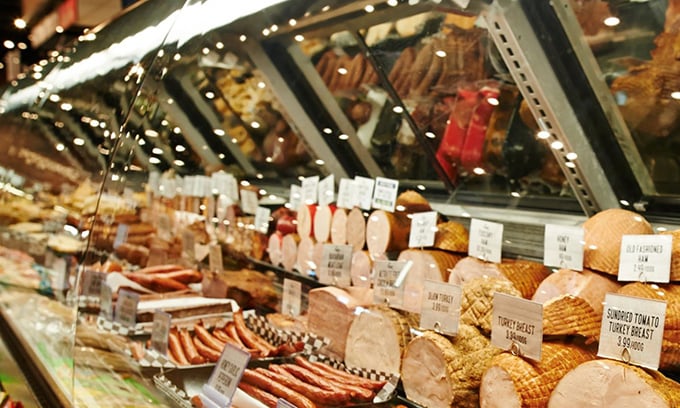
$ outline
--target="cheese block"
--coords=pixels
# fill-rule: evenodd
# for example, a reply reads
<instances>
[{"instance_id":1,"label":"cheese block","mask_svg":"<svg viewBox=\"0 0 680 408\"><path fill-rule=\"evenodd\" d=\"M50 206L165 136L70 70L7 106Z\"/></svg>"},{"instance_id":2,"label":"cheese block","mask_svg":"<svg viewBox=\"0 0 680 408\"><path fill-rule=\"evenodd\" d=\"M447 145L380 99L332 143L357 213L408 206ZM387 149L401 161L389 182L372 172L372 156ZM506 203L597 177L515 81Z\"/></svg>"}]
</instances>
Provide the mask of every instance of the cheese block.
<instances>
[{"instance_id":1,"label":"cheese block","mask_svg":"<svg viewBox=\"0 0 680 408\"><path fill-rule=\"evenodd\" d=\"M548 402L548 408L586 407L599 408L619 407L626 408L667 408L680 406L680 386L657 371L650 371L618 361L601 359L590 361L581 364L565 375L556 386Z\"/></svg>"},{"instance_id":2,"label":"cheese block","mask_svg":"<svg viewBox=\"0 0 680 408\"><path fill-rule=\"evenodd\" d=\"M313 236L314 219L317 208L317 204L305 205L303 204L299 209L297 213L297 230L298 234L302 237L308 237Z\"/></svg>"},{"instance_id":3,"label":"cheese block","mask_svg":"<svg viewBox=\"0 0 680 408\"><path fill-rule=\"evenodd\" d=\"M461 306L461 311L460 322L466 324L479 328L482 333L488 336L491 332L491 326L493 307L493 294L497 292L519 297L521 294L509 281L504 278L493 277L477 278L462 285Z\"/></svg>"},{"instance_id":4,"label":"cheese block","mask_svg":"<svg viewBox=\"0 0 680 408\"><path fill-rule=\"evenodd\" d=\"M356 207L349 211L347 216L346 227L346 240L347 244L352 245L354 251L362 250L366 243L366 218L363 211L359 208Z\"/></svg>"},{"instance_id":5,"label":"cheese block","mask_svg":"<svg viewBox=\"0 0 680 408\"><path fill-rule=\"evenodd\" d=\"M281 262L283 266L286 270L292 271L296 267L298 246L300 239L299 235L294 233L285 235L282 239L281 246Z\"/></svg>"},{"instance_id":6,"label":"cheese block","mask_svg":"<svg viewBox=\"0 0 680 408\"><path fill-rule=\"evenodd\" d=\"M408 242L410 230L410 219L403 214L392 213L382 210L375 210L370 215L366 224L366 244L370 254L375 257L391 252L396 252L408 248Z\"/></svg>"},{"instance_id":7,"label":"cheese block","mask_svg":"<svg viewBox=\"0 0 680 408\"><path fill-rule=\"evenodd\" d=\"M399 374L400 370L403 350L411 339L410 328L413 324L413 319L395 310L382 306L374 306L366 309L359 309L348 330L344 356L347 367L352 368L373 370L391 374Z\"/></svg>"},{"instance_id":8,"label":"cheese block","mask_svg":"<svg viewBox=\"0 0 680 408\"><path fill-rule=\"evenodd\" d=\"M430 280L441 282L447 282L450 271L462 257L461 256L437 250L408 249L403 251L399 254L398 261L412 262L412 265L403 283L404 291L403 309L415 313L421 313L423 289L423 281Z\"/></svg>"},{"instance_id":9,"label":"cheese block","mask_svg":"<svg viewBox=\"0 0 680 408\"><path fill-rule=\"evenodd\" d=\"M501 353L492 359L491 364L482 377L480 389L480 408L537 408L546 406L553 390L564 375L580 364L595 358L593 354L573 344L546 343L542 344L541 361L533 361L505 352Z\"/></svg>"},{"instance_id":10,"label":"cheese block","mask_svg":"<svg viewBox=\"0 0 680 408\"><path fill-rule=\"evenodd\" d=\"M282 246L283 236L284 235L277 231L272 234L268 237L267 251L269 258L271 264L277 266L281 265L283 259Z\"/></svg>"},{"instance_id":11,"label":"cheese block","mask_svg":"<svg viewBox=\"0 0 680 408\"><path fill-rule=\"evenodd\" d=\"M368 306L367 304L363 304L358 300L345 291L336 287L329 287L310 289L308 296L308 327L311 332L322 337L328 338L332 342L323 350L333 357L343 360L345 355L345 348L349 329L351 324L355 317L355 312L358 306Z\"/></svg>"},{"instance_id":12,"label":"cheese block","mask_svg":"<svg viewBox=\"0 0 680 408\"><path fill-rule=\"evenodd\" d=\"M372 283L373 261L369 255L368 251L355 251L352 255L350 272L352 285L358 287L371 287Z\"/></svg>"},{"instance_id":13,"label":"cheese block","mask_svg":"<svg viewBox=\"0 0 680 408\"><path fill-rule=\"evenodd\" d=\"M469 245L469 231L461 224L454 221L448 221L437 225L437 231L435 237L434 247L438 249L460 253L467 253Z\"/></svg>"},{"instance_id":14,"label":"cheese block","mask_svg":"<svg viewBox=\"0 0 680 408\"><path fill-rule=\"evenodd\" d=\"M314 216L313 226L314 236L317 242L323 243L329 241L330 237L332 218L335 211L335 205L319 205Z\"/></svg>"},{"instance_id":15,"label":"cheese block","mask_svg":"<svg viewBox=\"0 0 680 408\"><path fill-rule=\"evenodd\" d=\"M345 245L347 242L347 211L343 208L337 208L333 214L333 218L331 220L331 243L337 245Z\"/></svg>"},{"instance_id":16,"label":"cheese block","mask_svg":"<svg viewBox=\"0 0 680 408\"><path fill-rule=\"evenodd\" d=\"M601 319L603 311L603 304L606 294L610 292L616 292L621 286L618 282L605 275L602 275L586 269L581 272L565 269L561 269L549 275L549 276L542 281L532 297L532 300L540 303L544 303L550 299L564 295L569 295L576 296L586 301L593 309Z\"/></svg>"},{"instance_id":17,"label":"cheese block","mask_svg":"<svg viewBox=\"0 0 680 408\"><path fill-rule=\"evenodd\" d=\"M639 214L624 209L608 209L596 214L583 223L584 233L584 267L614 275L618 275L620 248L623 235L631 235L652 234L653 230L651 225Z\"/></svg>"},{"instance_id":18,"label":"cheese block","mask_svg":"<svg viewBox=\"0 0 680 408\"><path fill-rule=\"evenodd\" d=\"M316 243L312 237L308 236L301 236L300 241L298 244L296 264L297 268L300 273L306 274L310 271L316 271L318 265L314 261L314 251Z\"/></svg>"},{"instance_id":19,"label":"cheese block","mask_svg":"<svg viewBox=\"0 0 680 408\"><path fill-rule=\"evenodd\" d=\"M588 302L581 298L570 295L564 295L550 299L543 304L543 335L550 335L560 336L569 335L578 335L587 338L587 342L594 342L599 338L601 325L601 314L599 315L595 312Z\"/></svg>"},{"instance_id":20,"label":"cheese block","mask_svg":"<svg viewBox=\"0 0 680 408\"><path fill-rule=\"evenodd\" d=\"M460 325L456 336L451 340L432 331L427 331L412 340L406 348L402 362L401 377L404 390L408 399L422 406L433 408L446 408L454 406L458 408L475 408L479 406L479 388L482 375L488 367L493 357L502 351L491 345L489 340L474 327L467 325Z\"/></svg>"}]
</instances>

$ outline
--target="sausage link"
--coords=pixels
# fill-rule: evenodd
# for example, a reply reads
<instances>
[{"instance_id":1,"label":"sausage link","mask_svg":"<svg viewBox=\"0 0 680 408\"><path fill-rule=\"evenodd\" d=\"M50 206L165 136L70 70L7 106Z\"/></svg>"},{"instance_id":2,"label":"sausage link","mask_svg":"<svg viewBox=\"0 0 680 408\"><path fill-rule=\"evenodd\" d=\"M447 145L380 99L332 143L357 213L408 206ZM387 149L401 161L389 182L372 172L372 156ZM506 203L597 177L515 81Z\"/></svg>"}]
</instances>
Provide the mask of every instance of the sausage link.
<instances>
[{"instance_id":1,"label":"sausage link","mask_svg":"<svg viewBox=\"0 0 680 408\"><path fill-rule=\"evenodd\" d=\"M270 408L276 408L277 404L278 398L271 394L257 387L247 383L241 382L237 386L247 394L261 402L265 405Z\"/></svg>"},{"instance_id":2,"label":"sausage link","mask_svg":"<svg viewBox=\"0 0 680 408\"><path fill-rule=\"evenodd\" d=\"M211 348L221 353L226 344L214 336L201 324L194 324L194 332L196 336L200 339L202 343Z\"/></svg>"},{"instance_id":3,"label":"sausage link","mask_svg":"<svg viewBox=\"0 0 680 408\"><path fill-rule=\"evenodd\" d=\"M311 364L325 371L334 376L345 379L353 383L360 384L364 388L368 388L373 390L378 391L383 388L387 381L382 381L372 380L355 375L335 368L323 363L319 362L308 362ZM298 356L301 360L303 358Z\"/></svg>"},{"instance_id":4,"label":"sausage link","mask_svg":"<svg viewBox=\"0 0 680 408\"><path fill-rule=\"evenodd\" d=\"M275 347L270 344L261 337L252 331L246 326L242 311L239 310L233 314L235 328L238 333L238 335L246 346L250 348L254 348L261 351L262 356L265 357L272 356L275 351Z\"/></svg>"},{"instance_id":5,"label":"sausage link","mask_svg":"<svg viewBox=\"0 0 680 408\"><path fill-rule=\"evenodd\" d=\"M168 343L170 354L175 361L178 365L189 365L189 362L183 350L178 334L176 330L172 330L169 334Z\"/></svg>"},{"instance_id":6,"label":"sausage link","mask_svg":"<svg viewBox=\"0 0 680 408\"><path fill-rule=\"evenodd\" d=\"M277 382L271 380L265 376L251 369L246 369L243 374L242 380L252 385L254 385L272 394L288 401L299 408L316 408L316 406L310 399L299 393Z\"/></svg>"},{"instance_id":7,"label":"sausage link","mask_svg":"<svg viewBox=\"0 0 680 408\"><path fill-rule=\"evenodd\" d=\"M320 404L332 406L342 405L350 401L351 396L348 392L340 391L328 391L309 384L298 379L297 378L279 374L275 372L262 368L258 368L255 370L268 378L285 386L306 396L314 402Z\"/></svg>"},{"instance_id":8,"label":"sausage link","mask_svg":"<svg viewBox=\"0 0 680 408\"><path fill-rule=\"evenodd\" d=\"M181 329L179 332L179 337L181 344L186 356L188 361L192 364L201 364L205 362L205 360L197 351L191 336L187 330L188 329Z\"/></svg>"},{"instance_id":9,"label":"sausage link","mask_svg":"<svg viewBox=\"0 0 680 408\"><path fill-rule=\"evenodd\" d=\"M206 359L207 361L212 362L217 362L219 359L221 353L205 344L201 340L198 336L193 337L193 342L199 355Z\"/></svg>"}]
</instances>

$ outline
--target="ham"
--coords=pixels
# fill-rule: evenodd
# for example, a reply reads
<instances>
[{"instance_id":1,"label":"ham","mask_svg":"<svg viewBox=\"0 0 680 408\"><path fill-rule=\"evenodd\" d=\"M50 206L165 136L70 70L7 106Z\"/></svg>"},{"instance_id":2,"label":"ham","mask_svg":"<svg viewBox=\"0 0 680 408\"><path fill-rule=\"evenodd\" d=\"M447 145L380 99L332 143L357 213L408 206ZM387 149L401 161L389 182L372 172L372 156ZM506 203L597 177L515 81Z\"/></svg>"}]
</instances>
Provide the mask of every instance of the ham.
<instances>
[{"instance_id":1,"label":"ham","mask_svg":"<svg viewBox=\"0 0 680 408\"><path fill-rule=\"evenodd\" d=\"M316 214L315 212L314 216L313 226L314 236L317 242L322 242L320 243L328 242L330 238L331 226L332 218L336 207L333 205L321 205L317 207Z\"/></svg>"},{"instance_id":2,"label":"ham","mask_svg":"<svg viewBox=\"0 0 680 408\"><path fill-rule=\"evenodd\" d=\"M670 234L673 238L671 258L670 281L675 282L680 281L680 230L676 230L672 231L665 231L660 234Z\"/></svg>"},{"instance_id":3,"label":"ham","mask_svg":"<svg viewBox=\"0 0 680 408\"><path fill-rule=\"evenodd\" d=\"M285 269L291 271L295 269L297 260L298 244L300 241L300 236L294 233L283 236L282 240L281 249L281 263Z\"/></svg>"},{"instance_id":4,"label":"ham","mask_svg":"<svg viewBox=\"0 0 680 408\"><path fill-rule=\"evenodd\" d=\"M349 211L347 216L346 231L346 239L348 244L352 246L354 251L363 250L366 243L366 217L361 209L356 207Z\"/></svg>"},{"instance_id":5,"label":"ham","mask_svg":"<svg viewBox=\"0 0 680 408\"><path fill-rule=\"evenodd\" d=\"M601 317L603 312L603 304L606 293L615 292L622 286L619 283L605 276L586 269L581 272L574 271L567 269L560 269L543 280L533 295L532 300L540 303L544 303L550 299L564 295L570 295L578 297L588 302L595 312Z\"/></svg>"},{"instance_id":6,"label":"ham","mask_svg":"<svg viewBox=\"0 0 680 408\"><path fill-rule=\"evenodd\" d=\"M461 308L460 322L466 324L471 325L478 328L483 334L489 336L491 332L491 327L493 308L493 294L497 292L519 297L521 293L507 279L496 277L488 277L484 278L479 278L466 282L462 285Z\"/></svg>"},{"instance_id":7,"label":"ham","mask_svg":"<svg viewBox=\"0 0 680 408\"><path fill-rule=\"evenodd\" d=\"M667 408L680 406L680 386L657 371L648 371L638 367L617 361L603 359L584 362L565 375L556 386L548 402L548 408L562 408L581 407L604 408L612 407L625 408Z\"/></svg>"},{"instance_id":8,"label":"ham","mask_svg":"<svg viewBox=\"0 0 680 408\"><path fill-rule=\"evenodd\" d=\"M601 325L601 314L599 315L594 311L591 305L581 298L570 295L563 295L551 299L543 304L543 332L544 336L561 336L578 335L586 338L588 343L596 342L599 338Z\"/></svg>"},{"instance_id":9,"label":"ham","mask_svg":"<svg viewBox=\"0 0 680 408\"><path fill-rule=\"evenodd\" d=\"M330 343L323 351L328 353L331 356L343 360L345 355L345 347L350 326L355 317L355 311L359 306L368 306L352 296L347 292L336 287L329 286L310 290L308 296L308 327L311 332L319 336L329 339Z\"/></svg>"},{"instance_id":10,"label":"ham","mask_svg":"<svg viewBox=\"0 0 680 408\"><path fill-rule=\"evenodd\" d=\"M584 222L584 267L614 275L618 275L619 262L621 242L623 235L633 235L652 234L653 230L651 225L639 214L624 209L608 209L594 215Z\"/></svg>"},{"instance_id":11,"label":"ham","mask_svg":"<svg viewBox=\"0 0 680 408\"><path fill-rule=\"evenodd\" d=\"M303 274L307 274L311 271L316 271L318 265L314 261L314 249L316 243L312 237L306 236L302 236L298 245L297 251L297 255L296 264L299 272Z\"/></svg>"},{"instance_id":12,"label":"ham","mask_svg":"<svg viewBox=\"0 0 680 408\"><path fill-rule=\"evenodd\" d=\"M371 287L372 281L373 260L370 257L368 251L357 251L352 254L350 274L352 285L356 287Z\"/></svg>"},{"instance_id":13,"label":"ham","mask_svg":"<svg viewBox=\"0 0 680 408\"><path fill-rule=\"evenodd\" d=\"M411 339L410 327L413 323L413 319L409 320L407 316L395 310L381 306L375 306L367 309L360 309L349 327L345 349L345 364L350 368L374 370L391 374L399 374L400 370L403 350Z\"/></svg>"},{"instance_id":14,"label":"ham","mask_svg":"<svg viewBox=\"0 0 680 408\"><path fill-rule=\"evenodd\" d=\"M408 248L408 241L410 229L410 219L405 215L398 213L392 213L382 210L376 210L371 213L366 224L366 244L370 254L374 257L380 256L389 252L396 252Z\"/></svg>"},{"instance_id":15,"label":"ham","mask_svg":"<svg viewBox=\"0 0 680 408\"><path fill-rule=\"evenodd\" d=\"M313 235L314 219L317 208L317 204L305 205L303 204L297 213L297 230L298 234L302 237L312 237Z\"/></svg>"},{"instance_id":16,"label":"ham","mask_svg":"<svg viewBox=\"0 0 680 408\"><path fill-rule=\"evenodd\" d=\"M412 265L403 283L404 291L403 309L415 313L420 313L421 309L423 290L423 281L430 280L441 282L447 282L450 272L463 256L456 255L442 251L434 250L409 249L401 252L398 258L398 261L412 262Z\"/></svg>"},{"instance_id":17,"label":"ham","mask_svg":"<svg viewBox=\"0 0 680 408\"><path fill-rule=\"evenodd\" d=\"M267 250L269 258L271 264L277 266L281 265L283 259L282 248L283 234L277 231L269 236L268 241Z\"/></svg>"},{"instance_id":18,"label":"ham","mask_svg":"<svg viewBox=\"0 0 680 408\"><path fill-rule=\"evenodd\" d=\"M461 224L454 221L450 221L446 222L440 223L437 226L437 230L435 237L434 248L459 253L467 253L469 245L469 231Z\"/></svg>"},{"instance_id":19,"label":"ham","mask_svg":"<svg viewBox=\"0 0 680 408\"><path fill-rule=\"evenodd\" d=\"M502 351L491 345L489 340L474 327L464 324L459 326L457 335L450 340L432 331L426 331L420 336L414 338L407 346L402 361L401 378L406 397L419 405L431 408L467 407L475 408L479 406L479 388L482 376L488 367L493 357Z\"/></svg>"},{"instance_id":20,"label":"ham","mask_svg":"<svg viewBox=\"0 0 680 408\"><path fill-rule=\"evenodd\" d=\"M448 282L460 285L467 281L481 277L501 277L510 281L520 292L524 298L530 299L540 284L549 274L548 268L539 263L526 260L514 260L504 259L502 263L498 264L482 261L472 257L466 257L456 264L451 273Z\"/></svg>"},{"instance_id":21,"label":"ham","mask_svg":"<svg viewBox=\"0 0 680 408\"><path fill-rule=\"evenodd\" d=\"M407 190L400 194L399 194L395 202L395 208L397 212L403 212L407 214L432 211L432 209L427 199L426 199L419 193L413 190Z\"/></svg>"},{"instance_id":22,"label":"ham","mask_svg":"<svg viewBox=\"0 0 680 408\"><path fill-rule=\"evenodd\" d=\"M330 235L330 239L332 244L341 245L347 244L347 220L348 218L346 210L341 208L337 208L333 214L331 222Z\"/></svg>"}]
</instances>

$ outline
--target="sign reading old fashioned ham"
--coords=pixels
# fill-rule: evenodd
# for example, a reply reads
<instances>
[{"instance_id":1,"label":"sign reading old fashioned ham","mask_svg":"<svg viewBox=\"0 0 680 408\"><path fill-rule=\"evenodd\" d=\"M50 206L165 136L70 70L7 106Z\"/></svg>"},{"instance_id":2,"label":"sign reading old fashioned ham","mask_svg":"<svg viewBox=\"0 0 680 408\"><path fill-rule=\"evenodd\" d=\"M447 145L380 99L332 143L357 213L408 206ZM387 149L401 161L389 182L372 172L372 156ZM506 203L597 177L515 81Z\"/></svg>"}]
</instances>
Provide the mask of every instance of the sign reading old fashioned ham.
<instances>
[{"instance_id":1,"label":"sign reading old fashioned ham","mask_svg":"<svg viewBox=\"0 0 680 408\"><path fill-rule=\"evenodd\" d=\"M626 235L622 236L618 280L621 281L657 282L668 283L670 279L670 272L673 235Z\"/></svg>"}]
</instances>

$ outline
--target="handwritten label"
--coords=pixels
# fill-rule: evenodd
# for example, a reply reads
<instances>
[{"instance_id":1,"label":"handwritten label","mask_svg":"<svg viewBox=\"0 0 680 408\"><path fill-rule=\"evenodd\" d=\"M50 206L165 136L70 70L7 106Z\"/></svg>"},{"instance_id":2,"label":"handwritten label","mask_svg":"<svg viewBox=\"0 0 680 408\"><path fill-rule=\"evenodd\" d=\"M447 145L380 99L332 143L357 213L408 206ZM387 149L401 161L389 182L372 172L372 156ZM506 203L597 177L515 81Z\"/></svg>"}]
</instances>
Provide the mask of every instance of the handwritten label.
<instances>
[{"instance_id":1,"label":"handwritten label","mask_svg":"<svg viewBox=\"0 0 680 408\"><path fill-rule=\"evenodd\" d=\"M193 232L189 229L185 229L182 233L182 257L190 263L196 262L195 241L195 237Z\"/></svg>"},{"instance_id":2,"label":"handwritten label","mask_svg":"<svg viewBox=\"0 0 680 408\"><path fill-rule=\"evenodd\" d=\"M85 296L100 296L103 282L105 282L106 278L106 273L97 271L89 268L85 268L82 273L82 294Z\"/></svg>"},{"instance_id":3,"label":"handwritten label","mask_svg":"<svg viewBox=\"0 0 680 408\"><path fill-rule=\"evenodd\" d=\"M662 282L666 283L670 281L670 272L672 245L672 235L626 235L622 236L618 281Z\"/></svg>"},{"instance_id":4,"label":"handwritten label","mask_svg":"<svg viewBox=\"0 0 680 408\"><path fill-rule=\"evenodd\" d=\"M350 286L351 278L350 272L352 252L352 245L339 245L325 244L323 248L323 252L322 261L318 273L320 282L324 284L345 287Z\"/></svg>"},{"instance_id":5,"label":"handwritten label","mask_svg":"<svg viewBox=\"0 0 680 408\"><path fill-rule=\"evenodd\" d=\"M100 301L100 315L108 320L113 320L113 303L112 299L113 297L112 288L108 284L103 282L101 286Z\"/></svg>"},{"instance_id":6,"label":"handwritten label","mask_svg":"<svg viewBox=\"0 0 680 408\"><path fill-rule=\"evenodd\" d=\"M420 327L424 329L430 329L448 335L453 335L457 334L459 325L461 301L462 289L460 286L443 282L427 280L424 283L420 322Z\"/></svg>"},{"instance_id":7,"label":"handwritten label","mask_svg":"<svg viewBox=\"0 0 680 408\"><path fill-rule=\"evenodd\" d=\"M354 187L354 180L346 178L342 178L339 182L337 202L337 207L347 209L351 209L355 204L356 189Z\"/></svg>"},{"instance_id":8,"label":"handwritten label","mask_svg":"<svg viewBox=\"0 0 680 408\"><path fill-rule=\"evenodd\" d=\"M399 184L398 180L396 180L380 177L376 177L374 191L372 201L372 208L393 212L394 212L395 208Z\"/></svg>"},{"instance_id":9,"label":"handwritten label","mask_svg":"<svg viewBox=\"0 0 680 408\"><path fill-rule=\"evenodd\" d=\"M353 183L355 192L355 200L353 206L357 206L362 209L367 210L371 209L373 195L373 191L375 182L373 179L359 176L356 176Z\"/></svg>"},{"instance_id":10,"label":"handwritten label","mask_svg":"<svg viewBox=\"0 0 680 408\"><path fill-rule=\"evenodd\" d=\"M501 259L503 232L503 224L480 220L475 218L471 219L469 243L469 255L485 261L500 263Z\"/></svg>"},{"instance_id":11,"label":"handwritten label","mask_svg":"<svg viewBox=\"0 0 680 408\"><path fill-rule=\"evenodd\" d=\"M259 203L258 195L256 191L250 190L241 190L241 207L244 213L249 214L256 214Z\"/></svg>"},{"instance_id":12,"label":"handwritten label","mask_svg":"<svg viewBox=\"0 0 680 408\"><path fill-rule=\"evenodd\" d=\"M152 326L151 341L151 348L164 355L167 354L169 333L171 325L171 315L160 310L156 310L154 313Z\"/></svg>"},{"instance_id":13,"label":"handwritten label","mask_svg":"<svg viewBox=\"0 0 680 408\"><path fill-rule=\"evenodd\" d=\"M119 246L127 241L129 226L126 224L119 224L116 231L116 235L114 239L113 246L114 249L117 249Z\"/></svg>"},{"instance_id":14,"label":"handwritten label","mask_svg":"<svg viewBox=\"0 0 680 408\"><path fill-rule=\"evenodd\" d=\"M222 248L220 244L211 244L209 247L209 267L211 272L217 273L222 272L223 268Z\"/></svg>"},{"instance_id":15,"label":"handwritten label","mask_svg":"<svg viewBox=\"0 0 680 408\"><path fill-rule=\"evenodd\" d=\"M429 247L434 245L435 238L435 234L437 231L437 214L434 210L430 212L424 212L411 214L411 228L409 238L409 247Z\"/></svg>"},{"instance_id":16,"label":"handwritten label","mask_svg":"<svg viewBox=\"0 0 680 408\"><path fill-rule=\"evenodd\" d=\"M295 209L299 208L301 204L302 200L302 190L300 186L296 185L291 185L290 188L290 195L289 200L290 208Z\"/></svg>"},{"instance_id":17,"label":"handwritten label","mask_svg":"<svg viewBox=\"0 0 680 408\"><path fill-rule=\"evenodd\" d=\"M158 217L157 225L159 238L170 241L172 238L172 229L170 217L165 213L160 213Z\"/></svg>"},{"instance_id":18,"label":"handwritten label","mask_svg":"<svg viewBox=\"0 0 680 408\"><path fill-rule=\"evenodd\" d=\"M256 210L254 224L257 231L263 234L267 233L269 229L270 218L271 214L271 210L268 208L259 206Z\"/></svg>"},{"instance_id":19,"label":"handwritten label","mask_svg":"<svg viewBox=\"0 0 680 408\"><path fill-rule=\"evenodd\" d=\"M579 271L583 271L583 263L584 231L582 227L566 226L548 224L545 226L544 241L544 264L548 266L564 268Z\"/></svg>"},{"instance_id":20,"label":"handwritten label","mask_svg":"<svg viewBox=\"0 0 680 408\"><path fill-rule=\"evenodd\" d=\"M543 336L543 311L542 304L506 294L495 292L493 299L492 325L491 342L498 347L538 361L541 359L541 347Z\"/></svg>"},{"instance_id":21,"label":"handwritten label","mask_svg":"<svg viewBox=\"0 0 680 408\"><path fill-rule=\"evenodd\" d=\"M334 175L331 174L319 182L318 189L318 201L319 205L327 205L335 201L335 188Z\"/></svg>"},{"instance_id":22,"label":"handwritten label","mask_svg":"<svg viewBox=\"0 0 680 408\"><path fill-rule=\"evenodd\" d=\"M317 203L318 196L319 176L313 176L304 178L301 183L302 193L302 203L308 205Z\"/></svg>"},{"instance_id":23,"label":"handwritten label","mask_svg":"<svg viewBox=\"0 0 680 408\"><path fill-rule=\"evenodd\" d=\"M282 313L294 316L300 315L301 311L301 301L302 287L301 282L291 279L285 278L283 283L282 306Z\"/></svg>"},{"instance_id":24,"label":"handwritten label","mask_svg":"<svg viewBox=\"0 0 680 408\"><path fill-rule=\"evenodd\" d=\"M610 358L653 369L658 369L663 337L666 309L666 302L609 293L606 295L599 342L598 356Z\"/></svg>"},{"instance_id":25,"label":"handwritten label","mask_svg":"<svg viewBox=\"0 0 680 408\"><path fill-rule=\"evenodd\" d=\"M134 327L136 323L137 308L139 300L139 294L128 290L120 289L118 292L118 296L115 309L114 320L124 326L130 327Z\"/></svg>"},{"instance_id":26,"label":"handwritten label","mask_svg":"<svg viewBox=\"0 0 680 408\"><path fill-rule=\"evenodd\" d=\"M245 369L250 359L250 353L240 349L228 343L224 349L208 381L208 385L221 394L225 396L231 401Z\"/></svg>"},{"instance_id":27,"label":"handwritten label","mask_svg":"<svg viewBox=\"0 0 680 408\"><path fill-rule=\"evenodd\" d=\"M400 284L405 277L400 279L400 275L407 265L406 261L377 260L374 265L375 274L374 275L374 303L379 304L386 304L391 307L398 308L402 307L404 299L404 286ZM407 269L405 273L409 273Z\"/></svg>"}]
</instances>

